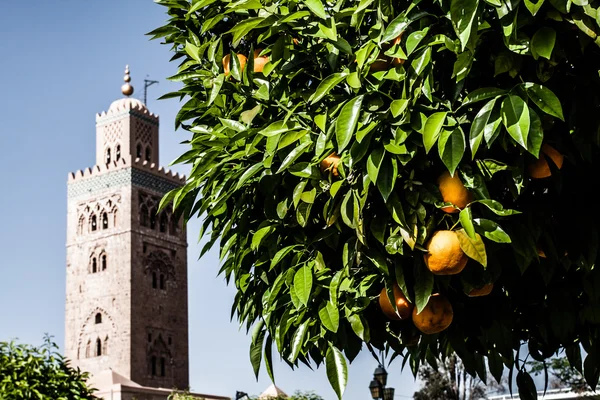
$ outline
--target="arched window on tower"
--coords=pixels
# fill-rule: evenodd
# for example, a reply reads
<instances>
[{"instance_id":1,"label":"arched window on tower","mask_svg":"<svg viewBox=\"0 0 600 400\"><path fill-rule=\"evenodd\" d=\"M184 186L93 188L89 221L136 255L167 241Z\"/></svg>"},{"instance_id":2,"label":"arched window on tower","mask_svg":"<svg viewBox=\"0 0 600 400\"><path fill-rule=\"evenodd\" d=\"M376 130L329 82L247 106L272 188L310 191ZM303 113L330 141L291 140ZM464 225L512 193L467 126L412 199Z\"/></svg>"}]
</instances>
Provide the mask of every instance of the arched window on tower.
<instances>
[{"instance_id":1,"label":"arched window on tower","mask_svg":"<svg viewBox=\"0 0 600 400\"><path fill-rule=\"evenodd\" d=\"M108 336L106 336L104 340L103 352L101 352L105 355L109 354L108 353Z\"/></svg>"},{"instance_id":2,"label":"arched window on tower","mask_svg":"<svg viewBox=\"0 0 600 400\"><path fill-rule=\"evenodd\" d=\"M160 216L159 227L159 231L163 233L167 231L168 223L168 219L167 215L163 212Z\"/></svg>"},{"instance_id":3,"label":"arched window on tower","mask_svg":"<svg viewBox=\"0 0 600 400\"><path fill-rule=\"evenodd\" d=\"M151 361L151 372L152 376L156 376L157 366L157 358L156 356L152 356Z\"/></svg>"},{"instance_id":4,"label":"arched window on tower","mask_svg":"<svg viewBox=\"0 0 600 400\"><path fill-rule=\"evenodd\" d=\"M107 258L106 254L103 254L101 257L101 265L102 271L106 270L107 266Z\"/></svg>"},{"instance_id":5,"label":"arched window on tower","mask_svg":"<svg viewBox=\"0 0 600 400\"><path fill-rule=\"evenodd\" d=\"M165 276L162 274L161 273L159 279L160 285L160 289L163 290L165 289Z\"/></svg>"},{"instance_id":6,"label":"arched window on tower","mask_svg":"<svg viewBox=\"0 0 600 400\"><path fill-rule=\"evenodd\" d=\"M121 148L119 144L117 144L115 152L115 157L116 161L119 161L121 157Z\"/></svg>"},{"instance_id":7,"label":"arched window on tower","mask_svg":"<svg viewBox=\"0 0 600 400\"><path fill-rule=\"evenodd\" d=\"M96 351L95 355L97 356L101 356L102 354L102 342L100 338L97 338L96 341Z\"/></svg>"},{"instance_id":8,"label":"arched window on tower","mask_svg":"<svg viewBox=\"0 0 600 400\"><path fill-rule=\"evenodd\" d=\"M136 147L136 158L142 159L142 145L138 143Z\"/></svg>"},{"instance_id":9,"label":"arched window on tower","mask_svg":"<svg viewBox=\"0 0 600 400\"><path fill-rule=\"evenodd\" d=\"M161 357L160 362L160 376L163 377L165 376L165 358L163 357Z\"/></svg>"},{"instance_id":10,"label":"arched window on tower","mask_svg":"<svg viewBox=\"0 0 600 400\"><path fill-rule=\"evenodd\" d=\"M155 229L156 228L157 210L158 209L154 208L150 211L150 227L151 229Z\"/></svg>"},{"instance_id":11,"label":"arched window on tower","mask_svg":"<svg viewBox=\"0 0 600 400\"><path fill-rule=\"evenodd\" d=\"M95 316L95 324L99 324L102 323L102 317L101 313L97 313Z\"/></svg>"},{"instance_id":12,"label":"arched window on tower","mask_svg":"<svg viewBox=\"0 0 600 400\"><path fill-rule=\"evenodd\" d=\"M86 346L85 355L85 357L88 358L90 358L90 354L91 342L89 339Z\"/></svg>"},{"instance_id":13,"label":"arched window on tower","mask_svg":"<svg viewBox=\"0 0 600 400\"><path fill-rule=\"evenodd\" d=\"M97 268L97 259L98 258L94 257L92 259L92 273L96 273L98 269Z\"/></svg>"},{"instance_id":14,"label":"arched window on tower","mask_svg":"<svg viewBox=\"0 0 600 400\"><path fill-rule=\"evenodd\" d=\"M151 147L149 146L147 146L145 150L145 160L149 162L150 162L151 158Z\"/></svg>"},{"instance_id":15,"label":"arched window on tower","mask_svg":"<svg viewBox=\"0 0 600 400\"><path fill-rule=\"evenodd\" d=\"M118 210L115 206L112 211L113 219L113 227L119 226L118 225Z\"/></svg>"},{"instance_id":16,"label":"arched window on tower","mask_svg":"<svg viewBox=\"0 0 600 400\"><path fill-rule=\"evenodd\" d=\"M152 272L152 288L155 289L157 288L157 276L156 272Z\"/></svg>"},{"instance_id":17,"label":"arched window on tower","mask_svg":"<svg viewBox=\"0 0 600 400\"><path fill-rule=\"evenodd\" d=\"M146 205L144 204L143 204L140 209L140 222L141 226L147 227L148 225L148 209Z\"/></svg>"},{"instance_id":18,"label":"arched window on tower","mask_svg":"<svg viewBox=\"0 0 600 400\"><path fill-rule=\"evenodd\" d=\"M107 229L109 224L108 223L108 216L107 212L103 212L102 215L102 229Z\"/></svg>"},{"instance_id":19,"label":"arched window on tower","mask_svg":"<svg viewBox=\"0 0 600 400\"><path fill-rule=\"evenodd\" d=\"M106 149L105 158L105 164L109 164L111 161L111 149L109 148Z\"/></svg>"},{"instance_id":20,"label":"arched window on tower","mask_svg":"<svg viewBox=\"0 0 600 400\"><path fill-rule=\"evenodd\" d=\"M94 213L91 217L91 231L96 231L97 229L97 218L95 214Z\"/></svg>"},{"instance_id":21,"label":"arched window on tower","mask_svg":"<svg viewBox=\"0 0 600 400\"><path fill-rule=\"evenodd\" d=\"M84 230L85 218L83 215L81 215L78 222L78 234L83 234Z\"/></svg>"}]
</instances>

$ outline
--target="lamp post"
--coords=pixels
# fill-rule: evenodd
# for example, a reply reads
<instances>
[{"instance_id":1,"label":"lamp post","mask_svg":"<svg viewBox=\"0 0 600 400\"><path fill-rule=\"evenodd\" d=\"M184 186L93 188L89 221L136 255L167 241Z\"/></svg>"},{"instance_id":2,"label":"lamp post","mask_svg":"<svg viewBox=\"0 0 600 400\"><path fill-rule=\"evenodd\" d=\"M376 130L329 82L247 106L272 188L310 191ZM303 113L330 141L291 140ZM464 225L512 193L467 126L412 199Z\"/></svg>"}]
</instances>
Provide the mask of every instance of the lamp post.
<instances>
[{"instance_id":1,"label":"lamp post","mask_svg":"<svg viewBox=\"0 0 600 400\"><path fill-rule=\"evenodd\" d=\"M388 374L381 364L375 369L373 379L370 384L369 387L373 400L393 400L394 396L395 389L386 387Z\"/></svg>"}]
</instances>

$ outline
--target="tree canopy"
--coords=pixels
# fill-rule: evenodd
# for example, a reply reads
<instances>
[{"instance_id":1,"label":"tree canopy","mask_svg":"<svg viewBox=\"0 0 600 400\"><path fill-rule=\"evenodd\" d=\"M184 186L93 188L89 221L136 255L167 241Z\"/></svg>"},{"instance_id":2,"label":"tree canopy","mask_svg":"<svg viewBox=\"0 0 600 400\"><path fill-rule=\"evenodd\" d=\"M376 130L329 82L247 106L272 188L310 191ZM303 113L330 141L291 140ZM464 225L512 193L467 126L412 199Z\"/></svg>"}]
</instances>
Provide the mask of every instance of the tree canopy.
<instances>
[{"instance_id":1,"label":"tree canopy","mask_svg":"<svg viewBox=\"0 0 600 400\"><path fill-rule=\"evenodd\" d=\"M68 361L57 352L58 346L52 342L50 337L46 337L43 345L38 347L25 344L17 344L13 342L0 342L0 398L5 399L71 400L93 399L93 389L87 387L85 382L88 375L77 369L70 368Z\"/></svg>"},{"instance_id":2,"label":"tree canopy","mask_svg":"<svg viewBox=\"0 0 600 400\"><path fill-rule=\"evenodd\" d=\"M600 271L597 266L599 218L595 180L599 173L600 17L598 0L159 0L170 20L149 34L170 46L179 70L169 79L183 83L180 89L163 97L183 100L174 125L189 132L188 149L175 161L192 166L185 186L166 195L162 205L171 203L188 218L203 218L201 236L209 236L202 253L218 244L222 263L220 273L238 289L231 312L253 333L250 355L256 374L263 359L272 378L272 348L291 366L325 364L330 383L341 398L347 379L347 366L364 347L398 358L416 374L420 365L457 353L467 372L485 382L488 369L499 382L505 367L516 380L523 399L537 396L520 348L525 344L532 359L542 361L564 348L569 361L594 388L600 376Z\"/></svg>"}]
</instances>

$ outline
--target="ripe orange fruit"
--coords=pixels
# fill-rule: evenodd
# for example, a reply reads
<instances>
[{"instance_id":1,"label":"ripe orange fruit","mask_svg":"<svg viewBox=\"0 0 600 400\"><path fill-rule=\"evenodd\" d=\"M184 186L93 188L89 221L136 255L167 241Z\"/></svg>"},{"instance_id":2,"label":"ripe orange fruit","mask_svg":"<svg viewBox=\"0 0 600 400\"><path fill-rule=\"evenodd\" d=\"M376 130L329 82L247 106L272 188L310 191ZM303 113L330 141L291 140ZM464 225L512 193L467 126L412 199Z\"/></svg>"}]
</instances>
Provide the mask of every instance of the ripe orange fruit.
<instances>
[{"instance_id":1,"label":"ripe orange fruit","mask_svg":"<svg viewBox=\"0 0 600 400\"><path fill-rule=\"evenodd\" d=\"M293 38L292 41L294 45L298 45L299 44L299 40L297 38Z\"/></svg>"},{"instance_id":2,"label":"ripe orange fruit","mask_svg":"<svg viewBox=\"0 0 600 400\"><path fill-rule=\"evenodd\" d=\"M535 179L539 179L549 177L551 176L551 171L545 156L541 154L539 158L528 166L529 176ZM561 169L564 160L564 156L551 146L547 144L542 144L541 152L550 157L558 169Z\"/></svg>"},{"instance_id":3,"label":"ripe orange fruit","mask_svg":"<svg viewBox=\"0 0 600 400\"><path fill-rule=\"evenodd\" d=\"M379 304L383 313L390 319L395 320L404 320L410 317L413 307L413 306L407 299L402 291L396 283L394 283L393 290L397 311L395 311L385 287L381 290L379 298Z\"/></svg>"},{"instance_id":4,"label":"ripe orange fruit","mask_svg":"<svg viewBox=\"0 0 600 400\"><path fill-rule=\"evenodd\" d=\"M426 245L427 252L424 256L425 263L432 273L438 275L452 275L460 273L466 265L468 258L461 248L459 240L455 232L447 230L441 230L435 232Z\"/></svg>"},{"instance_id":5,"label":"ripe orange fruit","mask_svg":"<svg viewBox=\"0 0 600 400\"><path fill-rule=\"evenodd\" d=\"M370 67L370 72L377 72L387 70L389 67L389 62L378 57L378 59L372 63L370 64L369 69Z\"/></svg>"},{"instance_id":6,"label":"ripe orange fruit","mask_svg":"<svg viewBox=\"0 0 600 400\"><path fill-rule=\"evenodd\" d=\"M222 62L224 70L225 76L229 75L230 69L230 62L231 58L230 54L228 54L223 57ZM242 54L237 54L240 66L240 70L243 70L245 66L247 61L247 57Z\"/></svg>"},{"instance_id":7,"label":"ripe orange fruit","mask_svg":"<svg viewBox=\"0 0 600 400\"><path fill-rule=\"evenodd\" d=\"M405 60L400 58L395 58L392 60L392 64L395 66L396 66L404 64ZM394 46L399 44L400 43L402 38L403 32L395 39L394 38L393 44Z\"/></svg>"},{"instance_id":8,"label":"ripe orange fruit","mask_svg":"<svg viewBox=\"0 0 600 400\"><path fill-rule=\"evenodd\" d=\"M266 56L259 56L262 50L263 49L256 49L253 54L254 58L254 66L253 70L255 73L262 72L266 63L269 62L269 58Z\"/></svg>"},{"instance_id":9,"label":"ripe orange fruit","mask_svg":"<svg viewBox=\"0 0 600 400\"><path fill-rule=\"evenodd\" d=\"M451 177L450 172L446 171L440 175L438 179L438 185L444 202L450 202L460 209L452 207L443 207L442 210L448 213L456 213L468 205L473 199L472 193L466 188L458 176L458 173Z\"/></svg>"},{"instance_id":10,"label":"ripe orange fruit","mask_svg":"<svg viewBox=\"0 0 600 400\"><path fill-rule=\"evenodd\" d=\"M334 177L339 177L338 166L340 161L340 157L334 152L321 161L320 166L322 172L331 171Z\"/></svg>"},{"instance_id":11,"label":"ripe orange fruit","mask_svg":"<svg viewBox=\"0 0 600 400\"><path fill-rule=\"evenodd\" d=\"M476 288L471 290L468 294L469 297L477 297L489 295L493 289L493 283L488 283L480 288Z\"/></svg>"},{"instance_id":12,"label":"ripe orange fruit","mask_svg":"<svg viewBox=\"0 0 600 400\"><path fill-rule=\"evenodd\" d=\"M542 258L547 258L546 254L545 254L544 250L538 247L537 252L539 257Z\"/></svg>"},{"instance_id":13,"label":"ripe orange fruit","mask_svg":"<svg viewBox=\"0 0 600 400\"><path fill-rule=\"evenodd\" d=\"M412 319L414 324L422 333L429 334L434 334L443 331L452 323L453 317L453 310L449 301L441 294L438 293L431 295L428 303L422 311L418 315L417 308L413 308Z\"/></svg>"}]
</instances>

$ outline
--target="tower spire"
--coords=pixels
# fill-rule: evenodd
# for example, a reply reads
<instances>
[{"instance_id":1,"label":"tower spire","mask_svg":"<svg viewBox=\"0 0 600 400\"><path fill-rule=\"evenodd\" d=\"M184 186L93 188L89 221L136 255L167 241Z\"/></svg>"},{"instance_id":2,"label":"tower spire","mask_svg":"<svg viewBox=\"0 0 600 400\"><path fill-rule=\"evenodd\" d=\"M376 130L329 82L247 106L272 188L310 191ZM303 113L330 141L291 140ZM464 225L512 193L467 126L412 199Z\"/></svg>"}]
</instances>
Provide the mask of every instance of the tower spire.
<instances>
[{"instance_id":1,"label":"tower spire","mask_svg":"<svg viewBox=\"0 0 600 400\"><path fill-rule=\"evenodd\" d=\"M129 82L131 81L129 67L130 66L126 65L125 70L125 75L123 79L126 83L122 85L121 89L122 93L126 96L130 96L134 93L134 89L132 85Z\"/></svg>"}]
</instances>

